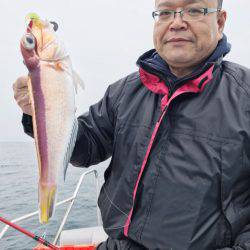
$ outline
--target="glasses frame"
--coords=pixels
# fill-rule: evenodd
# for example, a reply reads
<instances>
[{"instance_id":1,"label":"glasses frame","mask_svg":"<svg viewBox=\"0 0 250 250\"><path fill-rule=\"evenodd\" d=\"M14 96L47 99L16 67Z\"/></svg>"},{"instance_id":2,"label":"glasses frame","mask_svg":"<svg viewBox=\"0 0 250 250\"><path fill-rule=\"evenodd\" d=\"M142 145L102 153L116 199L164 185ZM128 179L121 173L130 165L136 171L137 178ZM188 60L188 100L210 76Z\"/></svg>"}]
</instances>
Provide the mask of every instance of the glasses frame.
<instances>
[{"instance_id":1,"label":"glasses frame","mask_svg":"<svg viewBox=\"0 0 250 250\"><path fill-rule=\"evenodd\" d=\"M203 10L203 16L205 16L211 13L220 12L221 10L221 8L186 8L184 9L179 11L171 10L163 9L165 10L157 10L152 12L152 16L154 20L158 22L156 19L157 16L160 16L161 13L166 12L166 11L171 12L171 19L166 22L170 22L173 21L177 13L179 13L183 21L187 21L183 18L185 11L186 11L190 9L196 9ZM199 19L197 20L193 20L196 21L201 20ZM192 20L191 21L192 23ZM163 22L164 24L164 21Z\"/></svg>"}]
</instances>

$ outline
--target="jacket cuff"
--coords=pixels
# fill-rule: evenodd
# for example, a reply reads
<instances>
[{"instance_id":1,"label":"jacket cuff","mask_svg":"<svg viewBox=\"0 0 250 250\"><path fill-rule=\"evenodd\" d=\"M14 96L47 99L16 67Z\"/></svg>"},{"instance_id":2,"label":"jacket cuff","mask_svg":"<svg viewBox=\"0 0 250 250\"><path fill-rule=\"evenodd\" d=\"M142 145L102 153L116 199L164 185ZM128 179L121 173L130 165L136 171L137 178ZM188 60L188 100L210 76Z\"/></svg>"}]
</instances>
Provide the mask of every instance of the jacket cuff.
<instances>
[{"instance_id":1,"label":"jacket cuff","mask_svg":"<svg viewBox=\"0 0 250 250\"><path fill-rule=\"evenodd\" d=\"M26 134L34 138L33 131L32 116L31 116L27 114L23 113L22 119L22 123L24 131Z\"/></svg>"}]
</instances>

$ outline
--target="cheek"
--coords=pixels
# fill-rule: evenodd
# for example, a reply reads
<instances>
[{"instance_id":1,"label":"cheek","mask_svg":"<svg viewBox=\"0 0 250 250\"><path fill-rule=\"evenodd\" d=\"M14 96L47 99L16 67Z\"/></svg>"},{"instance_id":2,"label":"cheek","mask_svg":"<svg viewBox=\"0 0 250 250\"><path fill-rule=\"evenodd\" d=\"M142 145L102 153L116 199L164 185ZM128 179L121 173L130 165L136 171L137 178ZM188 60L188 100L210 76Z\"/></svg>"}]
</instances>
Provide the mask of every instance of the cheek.
<instances>
[{"instance_id":1,"label":"cheek","mask_svg":"<svg viewBox=\"0 0 250 250\"><path fill-rule=\"evenodd\" d=\"M156 48L157 46L157 29L156 25L154 25L153 34L153 41Z\"/></svg>"},{"instance_id":2,"label":"cheek","mask_svg":"<svg viewBox=\"0 0 250 250\"><path fill-rule=\"evenodd\" d=\"M197 45L200 48L210 48L217 44L218 40L219 40L217 27L216 24L211 22L212 23L206 24L201 24L201 26L200 27L196 27L193 32L196 37Z\"/></svg>"},{"instance_id":3,"label":"cheek","mask_svg":"<svg viewBox=\"0 0 250 250\"><path fill-rule=\"evenodd\" d=\"M155 47L155 48L160 49L163 45L162 43L164 35L165 35L166 31L165 29L158 24L159 25L155 24L153 34L153 39Z\"/></svg>"},{"instance_id":4,"label":"cheek","mask_svg":"<svg viewBox=\"0 0 250 250\"><path fill-rule=\"evenodd\" d=\"M212 50L216 47L217 43L217 38L216 34L210 31L208 31L205 33L200 35L197 40L197 50L199 51L203 51L206 55L206 51L208 53L211 53L211 49Z\"/></svg>"}]
</instances>

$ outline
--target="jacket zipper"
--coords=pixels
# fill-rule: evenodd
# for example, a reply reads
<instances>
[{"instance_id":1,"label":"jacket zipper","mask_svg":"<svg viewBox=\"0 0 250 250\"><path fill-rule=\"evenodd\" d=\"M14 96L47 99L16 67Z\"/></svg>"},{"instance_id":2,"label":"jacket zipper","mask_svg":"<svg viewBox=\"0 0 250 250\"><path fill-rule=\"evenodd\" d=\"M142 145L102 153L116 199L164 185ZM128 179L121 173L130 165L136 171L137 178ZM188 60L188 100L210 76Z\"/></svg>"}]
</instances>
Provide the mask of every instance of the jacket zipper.
<instances>
[{"instance_id":1,"label":"jacket zipper","mask_svg":"<svg viewBox=\"0 0 250 250\"><path fill-rule=\"evenodd\" d=\"M160 115L159 118L158 118L152 133L150 141L148 145L146 154L144 157L140 171L136 184L134 188L133 197L133 203L129 213L128 217L124 226L124 234L127 238L132 215L134 208L134 204L136 197L137 190L145 167L148 161L148 159L150 155L153 144L154 143L159 129L162 121L167 112L168 105L166 105L163 110L162 110Z\"/></svg>"}]
</instances>

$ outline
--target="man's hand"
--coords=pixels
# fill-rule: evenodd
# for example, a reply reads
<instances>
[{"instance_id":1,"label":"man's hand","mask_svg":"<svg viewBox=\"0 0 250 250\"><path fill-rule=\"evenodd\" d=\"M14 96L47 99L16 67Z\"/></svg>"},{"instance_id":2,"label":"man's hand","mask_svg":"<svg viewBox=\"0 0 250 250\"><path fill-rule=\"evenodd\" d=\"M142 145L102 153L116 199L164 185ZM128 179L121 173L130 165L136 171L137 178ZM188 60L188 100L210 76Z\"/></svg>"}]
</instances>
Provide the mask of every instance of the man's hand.
<instances>
[{"instance_id":1,"label":"man's hand","mask_svg":"<svg viewBox=\"0 0 250 250\"><path fill-rule=\"evenodd\" d=\"M13 85L14 97L17 103L25 114L32 115L32 111L30 99L28 91L28 76L22 76L17 79Z\"/></svg>"}]
</instances>

